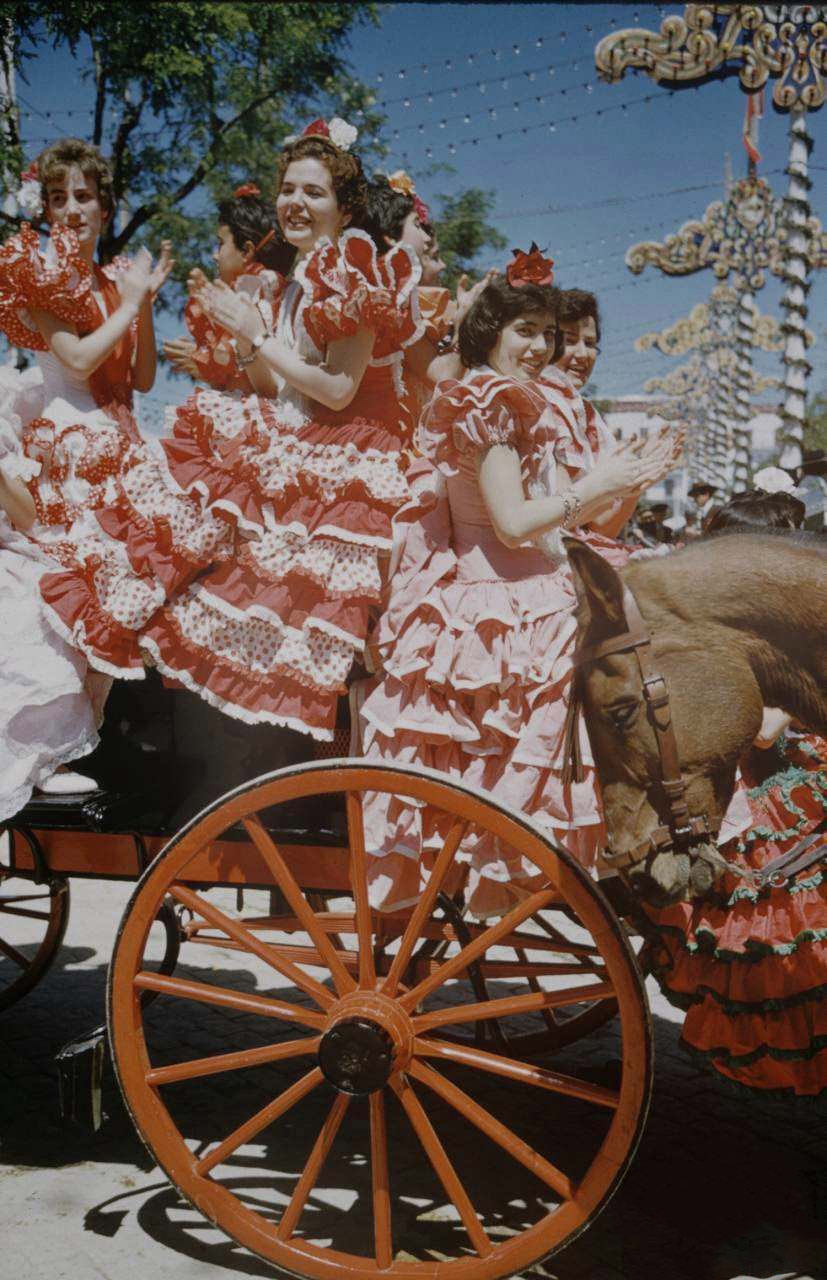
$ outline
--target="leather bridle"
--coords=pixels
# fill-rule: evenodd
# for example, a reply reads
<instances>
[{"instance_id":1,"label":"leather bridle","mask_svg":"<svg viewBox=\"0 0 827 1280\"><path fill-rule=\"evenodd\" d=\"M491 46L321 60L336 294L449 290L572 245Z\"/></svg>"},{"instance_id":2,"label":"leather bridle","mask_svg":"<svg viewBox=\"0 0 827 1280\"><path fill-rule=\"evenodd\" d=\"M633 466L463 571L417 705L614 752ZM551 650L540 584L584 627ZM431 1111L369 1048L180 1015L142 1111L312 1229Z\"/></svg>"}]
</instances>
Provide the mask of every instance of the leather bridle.
<instances>
[{"instance_id":1,"label":"leather bridle","mask_svg":"<svg viewBox=\"0 0 827 1280\"><path fill-rule=\"evenodd\" d=\"M597 644L580 647L573 656L576 671L609 655L633 651L639 670L648 718L654 730L660 761L660 777L656 780L666 794L669 810L668 826L660 823L638 849L617 854L607 850L602 855L605 861L618 868L633 866L652 854L678 851L687 852L694 845L714 844L715 834L706 815L692 815L689 811L686 789L688 784L682 773L672 719L668 687L665 679L656 668L652 651L652 640L630 588L623 583L623 605L627 630ZM579 703L579 696L574 690L572 696ZM573 758L569 747L569 760Z\"/></svg>"},{"instance_id":2,"label":"leather bridle","mask_svg":"<svg viewBox=\"0 0 827 1280\"><path fill-rule=\"evenodd\" d=\"M656 827L645 842L636 849L615 854L608 850L601 852L603 860L621 873L660 853L689 853L704 860L718 870L748 881L757 889L770 885L778 887L826 859L827 849L823 831L815 831L757 871L731 863L717 851L716 838L719 822L714 827L706 815L693 815L689 812L686 777L682 774L672 719L668 687L665 679L656 669L652 649L652 640L631 589L623 582L623 607L627 630L600 643L579 647L574 654L575 682L571 695L566 732L566 777L580 778L577 721L581 706L579 674L582 668L610 655L627 652L634 653L640 674L648 718L654 730L660 761L660 776L656 781L663 789L669 805L669 822Z\"/></svg>"}]
</instances>

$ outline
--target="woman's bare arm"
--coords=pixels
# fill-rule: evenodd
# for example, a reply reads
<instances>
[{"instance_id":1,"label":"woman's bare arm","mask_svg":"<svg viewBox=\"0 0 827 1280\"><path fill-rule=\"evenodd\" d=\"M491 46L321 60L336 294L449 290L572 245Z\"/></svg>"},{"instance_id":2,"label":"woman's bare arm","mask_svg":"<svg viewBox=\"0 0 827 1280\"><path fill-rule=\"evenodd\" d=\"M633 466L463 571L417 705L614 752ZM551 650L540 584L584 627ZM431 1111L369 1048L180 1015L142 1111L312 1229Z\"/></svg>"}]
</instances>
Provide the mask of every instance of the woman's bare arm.
<instances>
[{"instance_id":1,"label":"woman's bare arm","mask_svg":"<svg viewBox=\"0 0 827 1280\"><path fill-rule=\"evenodd\" d=\"M266 337L246 370L253 386L264 394L273 394L266 386L275 387L271 375L276 374L301 393L333 410L343 410L353 400L369 362L375 337L369 330L361 329L353 335L329 344L324 364L312 365L274 336ZM249 299L220 284L208 285L198 296L210 317L237 339L242 360L251 348L250 344L265 332L264 321L255 305Z\"/></svg>"},{"instance_id":2,"label":"woman's bare arm","mask_svg":"<svg viewBox=\"0 0 827 1280\"><path fill-rule=\"evenodd\" d=\"M562 524L567 508L561 494L539 498L526 498L523 487L519 452L509 445L494 445L478 453L478 471L481 493L496 533L505 545L514 547ZM595 466L593 470L567 486L581 503L576 521L578 525L588 524L617 498L626 499L660 479L663 460L658 453L652 452L642 459L636 450L638 442L630 441L620 446L617 451Z\"/></svg>"},{"instance_id":3,"label":"woman's bare arm","mask_svg":"<svg viewBox=\"0 0 827 1280\"><path fill-rule=\"evenodd\" d=\"M34 502L29 491L21 479L13 478L7 478L0 469L0 505L5 511L14 526L25 532L32 526L36 517L36 510Z\"/></svg>"},{"instance_id":4,"label":"woman's bare arm","mask_svg":"<svg viewBox=\"0 0 827 1280\"><path fill-rule=\"evenodd\" d=\"M161 262L153 273L151 256L142 249L118 283L121 301L117 308L100 326L84 336L79 336L74 327L58 319L50 313L32 308L32 317L42 336L55 356L70 370L86 379L100 367L137 317L144 301L150 298ZM171 262L163 268L168 273Z\"/></svg>"}]
</instances>

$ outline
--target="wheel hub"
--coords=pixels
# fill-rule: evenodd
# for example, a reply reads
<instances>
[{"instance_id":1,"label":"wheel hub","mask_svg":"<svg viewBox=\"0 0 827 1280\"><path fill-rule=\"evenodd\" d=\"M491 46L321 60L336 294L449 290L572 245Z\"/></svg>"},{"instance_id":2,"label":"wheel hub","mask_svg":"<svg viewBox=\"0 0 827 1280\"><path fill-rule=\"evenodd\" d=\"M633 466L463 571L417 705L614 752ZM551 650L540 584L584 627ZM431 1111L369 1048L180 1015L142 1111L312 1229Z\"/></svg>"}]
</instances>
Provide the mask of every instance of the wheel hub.
<instances>
[{"instance_id":1,"label":"wheel hub","mask_svg":"<svg viewBox=\"0 0 827 1280\"><path fill-rule=\"evenodd\" d=\"M394 1043L390 1035L377 1023L365 1017L350 1017L337 1022L323 1035L318 1054L319 1066L327 1080L339 1091L353 1095L365 1095L375 1092L386 1084L393 1070Z\"/></svg>"}]
</instances>

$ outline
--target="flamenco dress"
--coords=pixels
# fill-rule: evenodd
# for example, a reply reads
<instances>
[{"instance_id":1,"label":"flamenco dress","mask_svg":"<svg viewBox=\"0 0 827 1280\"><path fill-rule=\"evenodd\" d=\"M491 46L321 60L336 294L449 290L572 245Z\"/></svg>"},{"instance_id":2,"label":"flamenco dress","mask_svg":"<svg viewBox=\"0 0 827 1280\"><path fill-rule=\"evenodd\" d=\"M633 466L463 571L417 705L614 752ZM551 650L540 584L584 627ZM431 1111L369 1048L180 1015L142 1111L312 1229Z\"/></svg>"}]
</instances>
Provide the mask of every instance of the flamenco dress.
<instances>
[{"instance_id":1,"label":"flamenco dress","mask_svg":"<svg viewBox=\"0 0 827 1280\"><path fill-rule=\"evenodd\" d=\"M0 248L0 327L12 345L35 351L36 364L22 373L8 366L0 373L0 466L7 478L26 482L36 505L36 521L25 535L0 516L0 595L4 604L0 621L0 820L13 816L56 768L91 752L98 743L98 728L110 680L88 669L84 656L52 627L41 602L39 585L46 573L59 568L65 543L89 524L92 511L111 497L116 464L138 435L130 410L132 337L129 333L88 381L73 374L52 355L31 318L30 306L73 324L81 334L99 326L104 319L93 293L99 293L109 314L118 306L117 277L126 265L123 259L104 270L90 267L79 254L75 233L56 227L44 252L38 234L26 224Z\"/></svg>"},{"instance_id":2,"label":"flamenco dress","mask_svg":"<svg viewBox=\"0 0 827 1280\"><path fill-rule=\"evenodd\" d=\"M456 308L455 302L449 290L438 286L420 286L417 291L420 322L422 327L421 337L434 348L453 333ZM405 444L411 454L416 456L415 434L423 412L433 394L433 385L420 377L406 360L403 371L404 381L402 400L403 424Z\"/></svg>"},{"instance_id":3,"label":"flamenco dress","mask_svg":"<svg viewBox=\"0 0 827 1280\"><path fill-rule=\"evenodd\" d=\"M827 868L822 862L779 887L754 888L746 879L727 874L713 893L697 903L682 903L660 910L648 909L663 945L658 949L656 974L668 999L686 1012L682 1032L683 1045L712 1065L723 1077L755 1089L813 1096L827 1088ZM813 735L788 732L769 750L752 749L741 765L740 800L747 808L740 832L718 842L724 856L739 867L757 871L827 822L827 741Z\"/></svg>"},{"instance_id":4,"label":"flamenco dress","mask_svg":"<svg viewBox=\"0 0 827 1280\"><path fill-rule=\"evenodd\" d=\"M335 245L327 241L299 265L291 282L279 281L269 301L275 335L309 363L322 363L328 344L367 327L375 336L372 357L353 402L340 413L316 404L283 383L276 398L199 387L171 416L169 435L161 443L165 503L173 495L196 505L204 525L225 532L199 564L176 542L176 529L143 530L126 507L106 522L106 532L128 550L134 574L121 593L104 594L81 568L44 582L44 596L72 634L80 634L92 665L134 673L146 658L168 679L241 721L289 726L320 740L333 740L338 700L353 662L364 647L370 609L380 600L380 558L391 548L391 517L408 496L401 464L400 373L403 347L419 338L415 289L419 269L403 247L379 260L369 237L352 230ZM122 621L129 612L128 592L143 580L156 592L156 608Z\"/></svg>"},{"instance_id":5,"label":"flamenco dress","mask_svg":"<svg viewBox=\"0 0 827 1280\"><path fill-rule=\"evenodd\" d=\"M563 782L567 709L572 686L576 596L566 557L556 531L512 550L498 540L480 494L475 458L478 451L494 444L508 444L519 452L525 492L532 497L556 493L558 464L574 479L588 471L612 442L598 417L588 423L582 399L564 374L552 368L538 380L520 383L486 368L440 384L424 418L418 440L424 456L408 471L413 498L396 520L399 541L387 604L374 639L382 670L364 698L359 716L363 747L368 759L428 766L481 789L534 818L585 865L591 865L605 840L593 760L584 728L579 729L585 780L570 784ZM370 898L375 908L393 910L417 901L429 868L447 833L444 816L405 800L368 792L364 808ZM465 838L457 857L468 866L464 890L470 911L480 917L501 913L514 904L512 885L534 872L492 835L476 833ZM618 568L627 561L627 552L617 543L585 528L576 534Z\"/></svg>"}]
</instances>

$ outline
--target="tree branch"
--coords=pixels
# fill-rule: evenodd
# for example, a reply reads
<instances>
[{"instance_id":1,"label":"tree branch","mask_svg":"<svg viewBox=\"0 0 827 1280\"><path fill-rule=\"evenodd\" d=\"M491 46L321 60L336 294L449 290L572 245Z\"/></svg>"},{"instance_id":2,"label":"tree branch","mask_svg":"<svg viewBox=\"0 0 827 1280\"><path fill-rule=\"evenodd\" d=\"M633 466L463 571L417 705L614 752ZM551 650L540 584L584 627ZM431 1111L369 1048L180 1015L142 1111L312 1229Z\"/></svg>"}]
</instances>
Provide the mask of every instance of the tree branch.
<instances>
[{"instance_id":1,"label":"tree branch","mask_svg":"<svg viewBox=\"0 0 827 1280\"><path fill-rule=\"evenodd\" d=\"M169 205L176 205L186 198L201 182L215 161L223 137L231 129L245 120L267 101L277 97L279 89L271 88L255 98L238 114L220 125L209 147L190 176L180 184L169 200ZM120 252L139 229L161 209L161 202L156 199L139 207L119 235L113 238L108 247L113 255Z\"/></svg>"},{"instance_id":2,"label":"tree branch","mask_svg":"<svg viewBox=\"0 0 827 1280\"><path fill-rule=\"evenodd\" d=\"M93 142L95 146L100 146L103 134L103 126L107 88L107 79L106 72L103 66L100 51L96 44L92 40L92 48L96 88L93 131Z\"/></svg>"}]
</instances>

